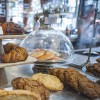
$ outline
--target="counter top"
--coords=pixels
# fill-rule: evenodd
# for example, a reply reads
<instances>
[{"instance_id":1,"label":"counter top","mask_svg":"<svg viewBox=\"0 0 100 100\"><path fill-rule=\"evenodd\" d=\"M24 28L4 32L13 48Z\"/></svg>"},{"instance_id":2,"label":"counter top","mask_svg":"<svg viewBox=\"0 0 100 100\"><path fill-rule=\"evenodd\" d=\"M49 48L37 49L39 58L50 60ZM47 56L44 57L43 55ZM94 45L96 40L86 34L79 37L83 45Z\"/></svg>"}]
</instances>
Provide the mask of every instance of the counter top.
<instances>
[{"instance_id":1,"label":"counter top","mask_svg":"<svg viewBox=\"0 0 100 100\"><path fill-rule=\"evenodd\" d=\"M32 69L32 66L33 68L34 64L24 64L26 65L22 65L13 67L14 66L5 68L6 70L8 80L8 84L6 86L0 87L2 88L6 87L5 88L11 87L11 80L17 77L31 77L34 73ZM64 91L60 91L55 93L51 93L50 96L49 100L92 100L82 95L75 93L75 91L66 89L62 90ZM74 56L77 58L72 62L76 64L81 64L85 62L87 60L87 56L83 55L75 54ZM97 58L100 58L100 54L99 56L91 57L91 62L94 63ZM69 67L66 65L64 66L60 64L55 64L52 66L57 67ZM98 79L99 78L97 78L90 76L88 77L95 81ZM96 48L95 48L92 50L100 51L100 47ZM100 99L94 99L96 100L100 100ZM82 73L84 73L86 75L83 71ZM80 71L79 68L78 70Z\"/></svg>"}]
</instances>

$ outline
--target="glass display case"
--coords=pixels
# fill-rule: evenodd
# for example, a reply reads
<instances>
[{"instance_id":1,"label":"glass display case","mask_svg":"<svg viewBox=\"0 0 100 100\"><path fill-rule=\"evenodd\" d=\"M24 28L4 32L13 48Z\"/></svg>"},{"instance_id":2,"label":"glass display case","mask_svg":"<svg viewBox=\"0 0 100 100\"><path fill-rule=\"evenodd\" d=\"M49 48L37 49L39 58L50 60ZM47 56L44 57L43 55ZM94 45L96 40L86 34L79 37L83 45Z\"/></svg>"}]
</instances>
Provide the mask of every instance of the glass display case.
<instances>
[{"instance_id":1,"label":"glass display case","mask_svg":"<svg viewBox=\"0 0 100 100\"><path fill-rule=\"evenodd\" d=\"M60 58L61 58L61 61L66 61L67 63L67 60L71 59L73 55L74 51L73 52L73 47L70 40L69 40L67 36L65 36L62 32L54 30L46 25L46 27L42 26L43 27L38 30L34 32L33 32L30 34L22 41L21 46L25 48L25 49L29 51L33 51L37 49L39 49L50 50L50 51L58 53ZM49 62L49 60L45 61L44 59L43 62ZM53 60L54 63L55 61L56 63L56 61ZM51 59L50 61L52 62L52 61ZM58 60L57 63L58 62L59 62Z\"/></svg>"},{"instance_id":2,"label":"glass display case","mask_svg":"<svg viewBox=\"0 0 100 100\"><path fill-rule=\"evenodd\" d=\"M37 62L35 62L35 67L33 67L33 69L38 70L43 69L43 72L46 68L47 69L53 65L51 64L64 63L71 63L73 61L74 55L74 50L71 42L67 36L61 32L59 31L57 31L53 29L46 25L42 25L39 29L40 30L34 31L27 36L21 43L21 46L25 48L29 53L29 55L37 59Z\"/></svg>"}]
</instances>

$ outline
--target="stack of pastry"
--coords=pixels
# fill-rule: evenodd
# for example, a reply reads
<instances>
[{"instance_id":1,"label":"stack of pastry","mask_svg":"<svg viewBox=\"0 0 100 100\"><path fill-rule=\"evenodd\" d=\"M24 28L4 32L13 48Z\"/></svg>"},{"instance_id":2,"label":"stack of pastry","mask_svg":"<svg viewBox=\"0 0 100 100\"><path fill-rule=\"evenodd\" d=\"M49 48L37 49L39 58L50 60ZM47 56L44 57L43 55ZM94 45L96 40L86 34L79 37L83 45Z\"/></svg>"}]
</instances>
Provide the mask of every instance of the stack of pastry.
<instances>
[{"instance_id":1,"label":"stack of pastry","mask_svg":"<svg viewBox=\"0 0 100 100\"><path fill-rule=\"evenodd\" d=\"M26 60L28 56L27 52L24 48L12 43L8 43L5 45L4 46L5 55L4 53L1 58L2 62L7 63L11 63L15 62L22 61Z\"/></svg>"},{"instance_id":2,"label":"stack of pastry","mask_svg":"<svg viewBox=\"0 0 100 100\"><path fill-rule=\"evenodd\" d=\"M22 35L24 33L24 29L20 26L17 24L13 22L6 22L2 24L3 31L4 35Z\"/></svg>"},{"instance_id":3,"label":"stack of pastry","mask_svg":"<svg viewBox=\"0 0 100 100\"><path fill-rule=\"evenodd\" d=\"M31 52L29 55L35 58L37 58L38 61L51 61L56 60L54 61L61 60L63 59L61 57L60 59L60 54L56 52L49 50L41 49L37 49L32 51Z\"/></svg>"},{"instance_id":4,"label":"stack of pastry","mask_svg":"<svg viewBox=\"0 0 100 100\"><path fill-rule=\"evenodd\" d=\"M84 75L83 75L73 68L65 68L67 69L63 68L54 68L49 70L49 74L51 74L57 76L66 86L68 84L70 86L75 90L78 92L83 94L91 98L100 98L100 85L94 82L89 79Z\"/></svg>"}]
</instances>

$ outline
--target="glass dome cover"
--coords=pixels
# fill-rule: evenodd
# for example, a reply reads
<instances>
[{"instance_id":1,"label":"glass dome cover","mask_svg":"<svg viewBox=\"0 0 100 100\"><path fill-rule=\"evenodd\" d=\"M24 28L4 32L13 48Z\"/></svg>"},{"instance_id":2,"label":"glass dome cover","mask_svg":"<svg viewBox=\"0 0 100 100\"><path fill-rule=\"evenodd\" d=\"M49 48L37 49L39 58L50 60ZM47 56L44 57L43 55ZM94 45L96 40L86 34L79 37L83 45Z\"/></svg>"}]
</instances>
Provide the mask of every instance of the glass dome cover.
<instances>
[{"instance_id":1,"label":"glass dome cover","mask_svg":"<svg viewBox=\"0 0 100 100\"><path fill-rule=\"evenodd\" d=\"M42 26L39 30L35 31L34 31L27 36L21 43L21 46L25 48L27 51L32 52L34 51L39 54L38 51L43 51L44 49L47 53L48 51L53 53L57 56L55 58L54 56L54 60L53 58L42 60L38 59L37 63L38 62L49 62L47 63L54 62L52 63L57 62L68 62L73 58L74 50L73 52L73 47L70 40L69 39L66 35L59 31L54 30L46 26ZM48 56L50 57L49 54ZM31 52L30 54L32 54Z\"/></svg>"}]
</instances>

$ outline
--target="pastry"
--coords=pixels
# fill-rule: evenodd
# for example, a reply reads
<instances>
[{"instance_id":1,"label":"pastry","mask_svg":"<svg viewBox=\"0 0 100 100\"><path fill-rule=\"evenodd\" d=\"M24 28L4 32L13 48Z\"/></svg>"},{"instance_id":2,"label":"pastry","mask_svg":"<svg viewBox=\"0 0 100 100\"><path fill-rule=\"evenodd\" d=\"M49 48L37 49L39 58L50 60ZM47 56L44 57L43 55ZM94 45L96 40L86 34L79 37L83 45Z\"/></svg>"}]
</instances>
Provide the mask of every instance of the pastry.
<instances>
[{"instance_id":1,"label":"pastry","mask_svg":"<svg viewBox=\"0 0 100 100\"><path fill-rule=\"evenodd\" d=\"M90 64L86 66L87 71L92 73L96 76L100 77L100 63L93 63L95 64Z\"/></svg>"},{"instance_id":2,"label":"pastry","mask_svg":"<svg viewBox=\"0 0 100 100\"><path fill-rule=\"evenodd\" d=\"M21 35L25 32L23 28L17 24L13 22L6 22L2 24L3 31L4 35Z\"/></svg>"},{"instance_id":3,"label":"pastry","mask_svg":"<svg viewBox=\"0 0 100 100\"><path fill-rule=\"evenodd\" d=\"M19 77L20 78L16 78L12 80L12 85L15 89L28 90L35 93L39 94L41 96L42 100L47 100L47 99L49 96L49 91L45 86L44 88L43 84L35 80L32 80L27 78L23 78Z\"/></svg>"},{"instance_id":4,"label":"pastry","mask_svg":"<svg viewBox=\"0 0 100 100\"><path fill-rule=\"evenodd\" d=\"M54 69L49 69L49 72L48 73L52 75L57 76L61 81L62 82L65 84L65 78L64 80L65 76L64 78L64 73L66 69L62 68L52 68Z\"/></svg>"},{"instance_id":5,"label":"pastry","mask_svg":"<svg viewBox=\"0 0 100 100\"><path fill-rule=\"evenodd\" d=\"M46 50L45 54L37 58L39 61L45 61L53 58L55 55L54 53L47 51Z\"/></svg>"},{"instance_id":6,"label":"pastry","mask_svg":"<svg viewBox=\"0 0 100 100\"><path fill-rule=\"evenodd\" d=\"M28 91L24 90L14 90L10 91L0 90L0 100L41 100L41 99L40 95L33 92Z\"/></svg>"},{"instance_id":7,"label":"pastry","mask_svg":"<svg viewBox=\"0 0 100 100\"><path fill-rule=\"evenodd\" d=\"M32 77L33 80L36 80L40 82L47 88L51 91L58 91L63 89L64 87L63 83L55 76L47 74L37 73L38 74L34 74Z\"/></svg>"},{"instance_id":8,"label":"pastry","mask_svg":"<svg viewBox=\"0 0 100 100\"><path fill-rule=\"evenodd\" d=\"M100 63L100 58L99 58L95 60L98 61L96 62Z\"/></svg>"},{"instance_id":9,"label":"pastry","mask_svg":"<svg viewBox=\"0 0 100 100\"><path fill-rule=\"evenodd\" d=\"M22 47L15 45L17 44L10 43L8 43L5 45L4 46L5 55L4 53L1 58L2 60L2 62L7 63L11 63L15 62L22 61L26 60L28 56L27 51Z\"/></svg>"},{"instance_id":10,"label":"pastry","mask_svg":"<svg viewBox=\"0 0 100 100\"><path fill-rule=\"evenodd\" d=\"M51 50L41 49L37 49L32 51L28 54L31 56L35 58L37 58L38 61L55 61L62 60L62 58L60 58L60 54L57 52Z\"/></svg>"},{"instance_id":11,"label":"pastry","mask_svg":"<svg viewBox=\"0 0 100 100\"><path fill-rule=\"evenodd\" d=\"M55 67L54 69L51 69L49 70L49 74L56 75L57 77L61 79L60 75L63 76L62 82L64 82L64 84L67 84L72 87L72 88L78 92L83 94L91 98L100 98L100 85L94 82L89 79L84 75L80 74L78 71L73 68L65 68L67 69L63 68L58 68L56 69ZM61 70L63 71L60 71Z\"/></svg>"},{"instance_id":12,"label":"pastry","mask_svg":"<svg viewBox=\"0 0 100 100\"><path fill-rule=\"evenodd\" d=\"M50 59L48 60L53 61L59 61L64 59L61 58L56 56Z\"/></svg>"},{"instance_id":13,"label":"pastry","mask_svg":"<svg viewBox=\"0 0 100 100\"><path fill-rule=\"evenodd\" d=\"M38 49L34 50L31 54L30 52L30 56L35 57L33 58L37 58L43 55L44 55L45 51L41 49Z\"/></svg>"},{"instance_id":14,"label":"pastry","mask_svg":"<svg viewBox=\"0 0 100 100\"><path fill-rule=\"evenodd\" d=\"M3 45L5 53L9 53L9 52L19 46L15 45L17 44L10 43L6 43L8 44Z\"/></svg>"}]
</instances>

